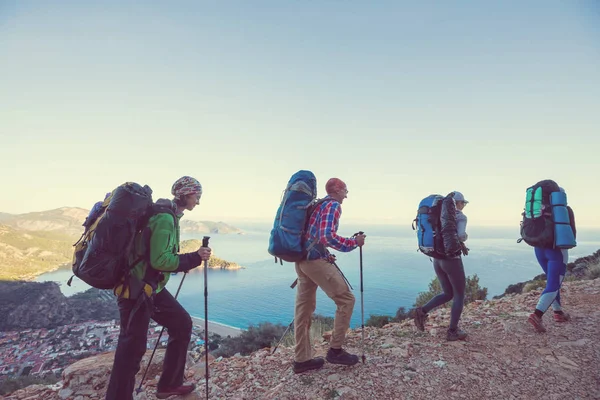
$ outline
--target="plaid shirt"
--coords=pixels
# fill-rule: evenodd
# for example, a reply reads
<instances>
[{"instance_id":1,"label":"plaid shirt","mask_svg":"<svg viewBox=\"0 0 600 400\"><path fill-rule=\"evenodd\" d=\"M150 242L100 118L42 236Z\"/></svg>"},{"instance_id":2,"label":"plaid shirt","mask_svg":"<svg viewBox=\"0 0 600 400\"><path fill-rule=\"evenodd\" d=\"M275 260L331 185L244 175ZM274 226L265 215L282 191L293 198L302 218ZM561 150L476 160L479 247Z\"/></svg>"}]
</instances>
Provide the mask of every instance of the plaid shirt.
<instances>
[{"instance_id":1,"label":"plaid shirt","mask_svg":"<svg viewBox=\"0 0 600 400\"><path fill-rule=\"evenodd\" d=\"M305 236L308 247L313 246L308 253L308 259L311 260L329 257L329 253L326 248L329 247L342 252L348 252L357 248L357 243L355 238L347 238L337 235L337 231L341 214L341 206L339 202L332 199L330 201L326 201L320 205L310 216L308 232Z\"/></svg>"}]
</instances>

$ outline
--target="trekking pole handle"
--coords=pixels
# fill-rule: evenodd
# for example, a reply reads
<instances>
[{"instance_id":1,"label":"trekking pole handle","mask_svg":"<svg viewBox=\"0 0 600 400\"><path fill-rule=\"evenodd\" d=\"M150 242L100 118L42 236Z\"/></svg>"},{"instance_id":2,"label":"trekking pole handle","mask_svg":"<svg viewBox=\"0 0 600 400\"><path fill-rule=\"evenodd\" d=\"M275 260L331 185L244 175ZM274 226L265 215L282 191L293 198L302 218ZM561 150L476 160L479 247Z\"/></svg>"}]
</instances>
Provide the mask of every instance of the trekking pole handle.
<instances>
[{"instance_id":1,"label":"trekking pole handle","mask_svg":"<svg viewBox=\"0 0 600 400\"><path fill-rule=\"evenodd\" d=\"M202 247L208 247L210 237L206 236L204 236L202 240Z\"/></svg>"}]
</instances>

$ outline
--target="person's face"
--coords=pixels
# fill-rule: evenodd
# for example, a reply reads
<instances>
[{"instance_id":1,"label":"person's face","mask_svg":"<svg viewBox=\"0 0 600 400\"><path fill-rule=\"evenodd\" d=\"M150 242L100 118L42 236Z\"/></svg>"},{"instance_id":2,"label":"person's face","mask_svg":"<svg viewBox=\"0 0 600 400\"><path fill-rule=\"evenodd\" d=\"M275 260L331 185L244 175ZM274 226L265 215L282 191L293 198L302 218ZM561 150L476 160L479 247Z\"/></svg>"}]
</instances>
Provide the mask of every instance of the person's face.
<instances>
[{"instance_id":1,"label":"person's face","mask_svg":"<svg viewBox=\"0 0 600 400\"><path fill-rule=\"evenodd\" d=\"M461 211L464 209L467 203L463 201L456 201L456 208Z\"/></svg>"},{"instance_id":2,"label":"person's face","mask_svg":"<svg viewBox=\"0 0 600 400\"><path fill-rule=\"evenodd\" d=\"M193 193L186 196L186 200L185 209L189 211L191 211L198 205L201 198L201 193Z\"/></svg>"},{"instance_id":3,"label":"person's face","mask_svg":"<svg viewBox=\"0 0 600 400\"><path fill-rule=\"evenodd\" d=\"M341 205L343 202L345 198L346 200L348 193L348 191L346 186L344 184L344 187L334 193L332 197L334 197Z\"/></svg>"}]
</instances>

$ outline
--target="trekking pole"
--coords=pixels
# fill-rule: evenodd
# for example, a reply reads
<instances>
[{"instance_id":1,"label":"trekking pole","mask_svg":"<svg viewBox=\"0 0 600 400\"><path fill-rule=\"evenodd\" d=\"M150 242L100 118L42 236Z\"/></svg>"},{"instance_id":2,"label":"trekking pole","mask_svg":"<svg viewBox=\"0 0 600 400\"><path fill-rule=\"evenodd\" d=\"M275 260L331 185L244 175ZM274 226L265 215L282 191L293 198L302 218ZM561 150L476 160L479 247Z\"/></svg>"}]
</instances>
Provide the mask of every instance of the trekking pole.
<instances>
[{"instance_id":1,"label":"trekking pole","mask_svg":"<svg viewBox=\"0 0 600 400\"><path fill-rule=\"evenodd\" d=\"M204 265L204 288L205 310L205 371L206 399L208 400L209 396L209 386L208 381L209 377L208 362L208 292L207 281L208 271L208 260L205 260ZM210 237L204 235L202 242L202 247L208 247Z\"/></svg>"},{"instance_id":2,"label":"trekking pole","mask_svg":"<svg viewBox=\"0 0 600 400\"><path fill-rule=\"evenodd\" d=\"M138 388L136 389L136 393L139 394L142 390L142 385L144 381L150 365L154 355L156 351L163 333L164 333L165 327L163 326L160 332L159 336L155 345L152 353L140 382ZM179 293L182 286L184 280L187 274L187 272L185 272L182 279L181 280L177 290L174 298L177 299Z\"/></svg>"},{"instance_id":3,"label":"trekking pole","mask_svg":"<svg viewBox=\"0 0 600 400\"><path fill-rule=\"evenodd\" d=\"M361 302L361 321L362 351L362 356L361 356L363 365L365 362L365 354L364 347L365 343L364 334L364 306L363 283L363 259L362 246L359 247L360 257L360 280ZM365 233L360 231L352 236L356 237L358 235L362 235Z\"/></svg>"},{"instance_id":4,"label":"trekking pole","mask_svg":"<svg viewBox=\"0 0 600 400\"><path fill-rule=\"evenodd\" d=\"M293 319L286 329L271 354L273 355L277 349L278 347L281 343L283 339L292 326L294 322L294 320Z\"/></svg>"}]
</instances>

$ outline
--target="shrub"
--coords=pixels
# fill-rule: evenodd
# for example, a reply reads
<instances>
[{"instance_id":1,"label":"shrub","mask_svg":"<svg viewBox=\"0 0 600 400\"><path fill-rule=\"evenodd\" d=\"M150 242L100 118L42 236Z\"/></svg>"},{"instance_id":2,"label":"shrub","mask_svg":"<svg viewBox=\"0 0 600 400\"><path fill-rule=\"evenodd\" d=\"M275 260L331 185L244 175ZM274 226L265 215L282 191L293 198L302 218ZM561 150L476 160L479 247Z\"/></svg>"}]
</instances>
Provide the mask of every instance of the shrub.
<instances>
[{"instance_id":1,"label":"shrub","mask_svg":"<svg viewBox=\"0 0 600 400\"><path fill-rule=\"evenodd\" d=\"M477 300L486 300L487 296L487 288L482 288L479 284L479 277L475 274L472 276L466 277L465 298L465 304L467 304ZM439 294L443 293L440 282L437 277L430 282L428 291L419 293L415 301L414 307L421 307L434 297ZM448 307L451 303L451 301L444 306Z\"/></svg>"},{"instance_id":2,"label":"shrub","mask_svg":"<svg viewBox=\"0 0 600 400\"><path fill-rule=\"evenodd\" d=\"M528 282L523 288L523 293L526 293L536 289L543 288L546 286L546 280L533 280L535 281Z\"/></svg>"},{"instance_id":3,"label":"shrub","mask_svg":"<svg viewBox=\"0 0 600 400\"><path fill-rule=\"evenodd\" d=\"M368 326L380 328L386 325L391 322L391 320L389 316L383 315L370 315L370 316L364 325Z\"/></svg>"},{"instance_id":4,"label":"shrub","mask_svg":"<svg viewBox=\"0 0 600 400\"><path fill-rule=\"evenodd\" d=\"M600 278L600 262L595 262L597 263L588 265L588 268L586 273L586 277L589 279L595 279Z\"/></svg>"},{"instance_id":5,"label":"shrub","mask_svg":"<svg viewBox=\"0 0 600 400\"><path fill-rule=\"evenodd\" d=\"M255 326L251 325L248 329L243 331L239 336L223 338L219 347L213 354L216 357L222 356L225 357L230 357L238 353L242 355L248 355L257 350L267 347L271 347L272 343L277 341L287 328L280 324L274 324L267 322L262 322Z\"/></svg>"}]
</instances>

